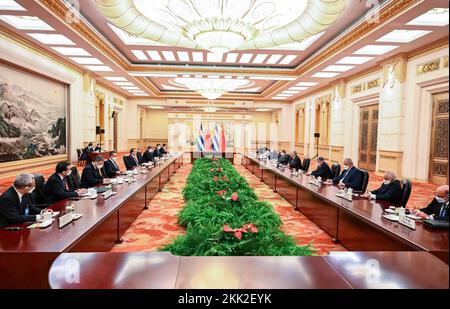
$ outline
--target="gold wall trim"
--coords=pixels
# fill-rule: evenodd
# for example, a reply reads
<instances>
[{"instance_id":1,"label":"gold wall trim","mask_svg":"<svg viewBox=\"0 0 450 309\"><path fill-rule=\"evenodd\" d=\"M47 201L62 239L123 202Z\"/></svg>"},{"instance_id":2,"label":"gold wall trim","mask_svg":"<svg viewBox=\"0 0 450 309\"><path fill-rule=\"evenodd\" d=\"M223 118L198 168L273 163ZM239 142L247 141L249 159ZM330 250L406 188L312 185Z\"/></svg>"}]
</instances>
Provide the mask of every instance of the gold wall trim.
<instances>
[{"instance_id":1,"label":"gold wall trim","mask_svg":"<svg viewBox=\"0 0 450 309\"><path fill-rule=\"evenodd\" d=\"M31 173L35 172L44 168L54 168L55 164L61 161L69 161L69 155L57 155L55 156L40 158L10 162L0 163L0 179L8 177L15 176L21 173Z\"/></svg>"},{"instance_id":2,"label":"gold wall trim","mask_svg":"<svg viewBox=\"0 0 450 309\"><path fill-rule=\"evenodd\" d=\"M425 63L417 66L417 75L421 75L432 72L440 70L441 66L441 59L439 58L432 60Z\"/></svg>"}]
</instances>

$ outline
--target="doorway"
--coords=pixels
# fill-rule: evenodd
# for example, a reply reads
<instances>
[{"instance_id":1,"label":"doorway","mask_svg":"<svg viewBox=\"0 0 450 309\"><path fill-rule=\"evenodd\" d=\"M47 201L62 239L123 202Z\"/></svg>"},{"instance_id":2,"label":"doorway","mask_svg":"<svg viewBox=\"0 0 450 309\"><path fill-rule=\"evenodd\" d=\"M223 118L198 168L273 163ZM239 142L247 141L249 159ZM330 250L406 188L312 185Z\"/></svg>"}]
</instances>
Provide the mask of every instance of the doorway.
<instances>
[{"instance_id":1,"label":"doorway","mask_svg":"<svg viewBox=\"0 0 450 309\"><path fill-rule=\"evenodd\" d=\"M432 129L430 155L429 182L440 185L449 184L449 106L449 93L446 92L433 95Z\"/></svg>"},{"instance_id":2,"label":"doorway","mask_svg":"<svg viewBox=\"0 0 450 309\"><path fill-rule=\"evenodd\" d=\"M363 169L374 172L376 168L377 156L377 142L378 130L379 108L379 104L361 107L360 112L360 122L359 158L359 162L358 166Z\"/></svg>"}]
</instances>

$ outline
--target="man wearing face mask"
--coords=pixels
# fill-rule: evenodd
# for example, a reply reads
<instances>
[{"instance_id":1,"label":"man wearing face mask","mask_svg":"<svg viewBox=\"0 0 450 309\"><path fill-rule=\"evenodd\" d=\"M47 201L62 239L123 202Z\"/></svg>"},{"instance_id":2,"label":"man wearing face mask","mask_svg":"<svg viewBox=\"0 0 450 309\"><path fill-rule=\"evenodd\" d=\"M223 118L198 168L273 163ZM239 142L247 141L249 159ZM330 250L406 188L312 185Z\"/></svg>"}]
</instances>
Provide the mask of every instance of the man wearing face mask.
<instances>
[{"instance_id":1,"label":"man wearing face mask","mask_svg":"<svg viewBox=\"0 0 450 309\"><path fill-rule=\"evenodd\" d=\"M376 190L367 193L363 195L364 198L376 200L381 200L390 202L394 204L399 204L400 202L402 193L401 188L400 181L396 179L395 173L391 171L386 171L384 175L384 181L380 188Z\"/></svg>"},{"instance_id":2,"label":"man wearing face mask","mask_svg":"<svg viewBox=\"0 0 450 309\"><path fill-rule=\"evenodd\" d=\"M127 169L128 170L132 170L140 165L139 160L137 157L137 150L134 148L133 147L130 151L130 155L125 157L124 158L124 163Z\"/></svg>"},{"instance_id":3,"label":"man wearing face mask","mask_svg":"<svg viewBox=\"0 0 450 309\"><path fill-rule=\"evenodd\" d=\"M101 156L97 156L92 163L88 164L84 169L82 173L81 180L81 187L83 188L87 188L94 187L98 185L102 184L106 181L109 181L109 179L106 179L102 176L101 171L102 167L103 169L104 162L104 158Z\"/></svg>"},{"instance_id":4,"label":"man wearing face mask","mask_svg":"<svg viewBox=\"0 0 450 309\"><path fill-rule=\"evenodd\" d=\"M431 203L426 207L419 210L413 210L413 214L428 220L444 220L449 221L449 185L444 185L437 188L435 197Z\"/></svg>"},{"instance_id":5,"label":"man wearing face mask","mask_svg":"<svg viewBox=\"0 0 450 309\"><path fill-rule=\"evenodd\" d=\"M0 196L0 227L5 227L11 224L20 224L28 222L35 222L39 220L41 209L37 208L32 205L33 201L31 194L35 187L35 182L33 174L21 174L16 178L12 187L11 187Z\"/></svg>"},{"instance_id":6,"label":"man wearing face mask","mask_svg":"<svg viewBox=\"0 0 450 309\"><path fill-rule=\"evenodd\" d=\"M105 161L104 166L104 170L106 174L107 177L112 178L122 175L119 167L117 163L117 154L115 151L111 151L109 155L109 159Z\"/></svg>"},{"instance_id":7,"label":"man wearing face mask","mask_svg":"<svg viewBox=\"0 0 450 309\"><path fill-rule=\"evenodd\" d=\"M339 188L342 189L347 188L351 188L356 191L362 191L363 174L360 170L353 165L352 159L346 158L343 163L344 169L340 176L334 178L332 183L338 184Z\"/></svg>"},{"instance_id":8,"label":"man wearing face mask","mask_svg":"<svg viewBox=\"0 0 450 309\"><path fill-rule=\"evenodd\" d=\"M285 150L282 150L280 154L278 162L279 164L288 165L290 160L290 156L287 154Z\"/></svg>"},{"instance_id":9,"label":"man wearing face mask","mask_svg":"<svg viewBox=\"0 0 450 309\"><path fill-rule=\"evenodd\" d=\"M55 203L62 200L75 197L86 192L86 190L82 189L74 191L70 190L67 182L67 178L71 173L71 165L67 162L59 162L56 166L55 173L50 176L45 185L45 193L47 202L51 204Z\"/></svg>"}]
</instances>

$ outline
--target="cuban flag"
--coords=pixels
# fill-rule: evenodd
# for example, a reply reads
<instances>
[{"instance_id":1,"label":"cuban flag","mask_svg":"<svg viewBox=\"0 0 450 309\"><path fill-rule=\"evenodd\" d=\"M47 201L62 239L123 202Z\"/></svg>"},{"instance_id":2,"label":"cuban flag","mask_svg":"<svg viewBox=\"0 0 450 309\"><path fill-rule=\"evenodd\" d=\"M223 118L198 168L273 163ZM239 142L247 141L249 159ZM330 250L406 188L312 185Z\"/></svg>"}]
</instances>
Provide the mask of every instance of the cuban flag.
<instances>
[{"instance_id":1,"label":"cuban flag","mask_svg":"<svg viewBox=\"0 0 450 309\"><path fill-rule=\"evenodd\" d=\"M215 126L214 139L213 137L212 149L214 152L218 152L220 151L219 136L219 132L217 124Z\"/></svg>"},{"instance_id":2,"label":"cuban flag","mask_svg":"<svg viewBox=\"0 0 450 309\"><path fill-rule=\"evenodd\" d=\"M205 144L203 128L202 124L200 125L200 129L199 136L197 142L197 147L198 151L205 151Z\"/></svg>"}]
</instances>

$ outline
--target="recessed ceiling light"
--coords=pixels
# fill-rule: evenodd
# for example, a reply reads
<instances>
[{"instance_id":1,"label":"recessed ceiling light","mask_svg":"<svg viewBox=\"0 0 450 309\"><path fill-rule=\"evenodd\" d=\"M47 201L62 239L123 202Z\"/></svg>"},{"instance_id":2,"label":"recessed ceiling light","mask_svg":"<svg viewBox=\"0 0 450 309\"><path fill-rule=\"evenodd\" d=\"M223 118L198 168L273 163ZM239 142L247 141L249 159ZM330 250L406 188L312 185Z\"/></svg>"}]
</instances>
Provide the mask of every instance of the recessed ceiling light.
<instances>
[{"instance_id":1,"label":"recessed ceiling light","mask_svg":"<svg viewBox=\"0 0 450 309\"><path fill-rule=\"evenodd\" d=\"M311 77L320 78L331 78L336 76L340 74L341 73L325 72L319 72L315 74Z\"/></svg>"},{"instance_id":2,"label":"recessed ceiling light","mask_svg":"<svg viewBox=\"0 0 450 309\"><path fill-rule=\"evenodd\" d=\"M433 31L417 30L394 30L377 40L377 42L383 42L404 43L409 43L432 32Z\"/></svg>"},{"instance_id":3,"label":"recessed ceiling light","mask_svg":"<svg viewBox=\"0 0 450 309\"><path fill-rule=\"evenodd\" d=\"M345 57L336 63L339 64L361 64L365 63L374 59L373 57L356 57L348 56L350 57Z\"/></svg>"},{"instance_id":4,"label":"recessed ceiling light","mask_svg":"<svg viewBox=\"0 0 450 309\"><path fill-rule=\"evenodd\" d=\"M234 53L228 53L226 58L226 62L229 63L236 63L237 59L239 55L240 54Z\"/></svg>"},{"instance_id":5,"label":"recessed ceiling light","mask_svg":"<svg viewBox=\"0 0 450 309\"><path fill-rule=\"evenodd\" d=\"M407 25L418 26L447 26L449 23L449 8L434 8L422 15L421 15L407 23Z\"/></svg>"},{"instance_id":6,"label":"recessed ceiling light","mask_svg":"<svg viewBox=\"0 0 450 309\"><path fill-rule=\"evenodd\" d=\"M177 52L178 58L179 60L185 62L189 62L190 60L188 52L183 51L179 51Z\"/></svg>"},{"instance_id":7,"label":"recessed ceiling light","mask_svg":"<svg viewBox=\"0 0 450 309\"><path fill-rule=\"evenodd\" d=\"M131 82L122 82L118 81L120 82L115 82L113 83L119 86L133 86L135 85Z\"/></svg>"},{"instance_id":8,"label":"recessed ceiling light","mask_svg":"<svg viewBox=\"0 0 450 309\"><path fill-rule=\"evenodd\" d=\"M92 56L87 51L81 48L62 47L50 47L63 55L70 56Z\"/></svg>"},{"instance_id":9,"label":"recessed ceiling light","mask_svg":"<svg viewBox=\"0 0 450 309\"><path fill-rule=\"evenodd\" d=\"M166 61L176 61L176 59L174 53L171 51L162 51L164 57Z\"/></svg>"},{"instance_id":10,"label":"recessed ceiling light","mask_svg":"<svg viewBox=\"0 0 450 309\"><path fill-rule=\"evenodd\" d=\"M289 89L289 90L296 91L303 91L308 89L308 87L292 87L290 88Z\"/></svg>"},{"instance_id":11,"label":"recessed ceiling light","mask_svg":"<svg viewBox=\"0 0 450 309\"><path fill-rule=\"evenodd\" d=\"M356 55L382 55L387 53L399 47L400 46L386 45L368 45L353 53Z\"/></svg>"},{"instance_id":12,"label":"recessed ceiling light","mask_svg":"<svg viewBox=\"0 0 450 309\"><path fill-rule=\"evenodd\" d=\"M296 85L298 86L307 87L312 87L318 85L318 83L316 82L300 82Z\"/></svg>"},{"instance_id":13,"label":"recessed ceiling light","mask_svg":"<svg viewBox=\"0 0 450 309\"><path fill-rule=\"evenodd\" d=\"M203 62L203 53L201 52L194 52L192 53L193 61L196 62Z\"/></svg>"},{"instance_id":14,"label":"recessed ceiling light","mask_svg":"<svg viewBox=\"0 0 450 309\"><path fill-rule=\"evenodd\" d=\"M36 33L27 33L27 34L40 42L44 44L53 45L75 45L75 43L65 36L60 34L56 34Z\"/></svg>"},{"instance_id":15,"label":"recessed ceiling light","mask_svg":"<svg viewBox=\"0 0 450 309\"><path fill-rule=\"evenodd\" d=\"M242 54L240 59L239 62L242 63L249 63L253 57L253 54Z\"/></svg>"},{"instance_id":16,"label":"recessed ceiling light","mask_svg":"<svg viewBox=\"0 0 450 309\"><path fill-rule=\"evenodd\" d=\"M20 11L26 11L26 9L24 8L16 2L12 0L3 0L1 1L0 2L0 10Z\"/></svg>"},{"instance_id":17,"label":"recessed ceiling light","mask_svg":"<svg viewBox=\"0 0 450 309\"><path fill-rule=\"evenodd\" d=\"M233 77L229 75L228 75L223 78L227 79L232 79Z\"/></svg>"},{"instance_id":18,"label":"recessed ceiling light","mask_svg":"<svg viewBox=\"0 0 450 309\"><path fill-rule=\"evenodd\" d=\"M156 61L161 61L162 59L159 53L157 52L159 51L149 50L148 49L147 53L151 59L151 60Z\"/></svg>"},{"instance_id":19,"label":"recessed ceiling light","mask_svg":"<svg viewBox=\"0 0 450 309\"><path fill-rule=\"evenodd\" d=\"M283 93L278 94L277 96L282 97L290 97L294 94L288 94L283 92Z\"/></svg>"},{"instance_id":20,"label":"recessed ceiling light","mask_svg":"<svg viewBox=\"0 0 450 309\"><path fill-rule=\"evenodd\" d=\"M214 79L218 79L221 77L217 75L208 75L208 78Z\"/></svg>"},{"instance_id":21,"label":"recessed ceiling light","mask_svg":"<svg viewBox=\"0 0 450 309\"><path fill-rule=\"evenodd\" d=\"M203 78L203 75L195 75L195 78Z\"/></svg>"},{"instance_id":22,"label":"recessed ceiling light","mask_svg":"<svg viewBox=\"0 0 450 309\"><path fill-rule=\"evenodd\" d=\"M87 69L95 72L110 72L114 70L108 66L85 66Z\"/></svg>"},{"instance_id":23,"label":"recessed ceiling light","mask_svg":"<svg viewBox=\"0 0 450 309\"><path fill-rule=\"evenodd\" d=\"M268 59L266 63L269 64L273 64L271 65L278 63L283 56L284 55L274 54L276 55L271 55L269 59Z\"/></svg>"},{"instance_id":24,"label":"recessed ceiling light","mask_svg":"<svg viewBox=\"0 0 450 309\"><path fill-rule=\"evenodd\" d=\"M39 18L34 16L27 16L5 15L0 15L0 19L9 24L17 29L22 30L35 30L50 31L54 31L54 28L53 28Z\"/></svg>"},{"instance_id":25,"label":"recessed ceiling light","mask_svg":"<svg viewBox=\"0 0 450 309\"><path fill-rule=\"evenodd\" d=\"M76 57L70 57L70 59L79 64L83 64L98 65L103 65L103 64L99 59L95 58Z\"/></svg>"},{"instance_id":26,"label":"recessed ceiling light","mask_svg":"<svg viewBox=\"0 0 450 309\"><path fill-rule=\"evenodd\" d=\"M267 54L259 54L254 58L253 63L256 64L261 64L265 61L268 56Z\"/></svg>"},{"instance_id":27,"label":"recessed ceiling light","mask_svg":"<svg viewBox=\"0 0 450 309\"><path fill-rule=\"evenodd\" d=\"M207 53L207 61L209 62L218 63L222 62L223 56L223 54L216 53L212 53L211 52Z\"/></svg>"},{"instance_id":28,"label":"recessed ceiling light","mask_svg":"<svg viewBox=\"0 0 450 309\"><path fill-rule=\"evenodd\" d=\"M279 63L282 65L288 65L297 58L297 55L288 55Z\"/></svg>"},{"instance_id":29,"label":"recessed ceiling light","mask_svg":"<svg viewBox=\"0 0 450 309\"><path fill-rule=\"evenodd\" d=\"M140 88L135 86L123 86L120 88L127 90L140 90Z\"/></svg>"},{"instance_id":30,"label":"recessed ceiling light","mask_svg":"<svg viewBox=\"0 0 450 309\"><path fill-rule=\"evenodd\" d=\"M248 78L252 80L280 80L291 81L297 79L296 77L292 77L274 76L252 76Z\"/></svg>"},{"instance_id":31,"label":"recessed ceiling light","mask_svg":"<svg viewBox=\"0 0 450 309\"><path fill-rule=\"evenodd\" d=\"M260 112L267 112L273 110L269 108L258 108L256 109L255 110L255 111Z\"/></svg>"},{"instance_id":32,"label":"recessed ceiling light","mask_svg":"<svg viewBox=\"0 0 450 309\"><path fill-rule=\"evenodd\" d=\"M148 106L148 108L152 109L156 109L161 110L165 108L161 106Z\"/></svg>"},{"instance_id":33,"label":"recessed ceiling light","mask_svg":"<svg viewBox=\"0 0 450 309\"><path fill-rule=\"evenodd\" d=\"M134 96L148 96L148 94L136 93L134 94L132 95Z\"/></svg>"},{"instance_id":34,"label":"recessed ceiling light","mask_svg":"<svg viewBox=\"0 0 450 309\"><path fill-rule=\"evenodd\" d=\"M122 82L120 81L125 82L128 80L126 78L122 77L105 77L106 80L111 81Z\"/></svg>"},{"instance_id":35,"label":"recessed ceiling light","mask_svg":"<svg viewBox=\"0 0 450 309\"><path fill-rule=\"evenodd\" d=\"M345 72L350 70L354 68L356 66L338 65L331 65L329 66L322 71L331 72Z\"/></svg>"},{"instance_id":36,"label":"recessed ceiling light","mask_svg":"<svg viewBox=\"0 0 450 309\"><path fill-rule=\"evenodd\" d=\"M289 98L285 97L281 97L278 96L274 97L271 99L280 100L286 100Z\"/></svg>"},{"instance_id":37,"label":"recessed ceiling light","mask_svg":"<svg viewBox=\"0 0 450 309\"><path fill-rule=\"evenodd\" d=\"M145 93L145 92L139 89L140 90L127 90L131 93Z\"/></svg>"},{"instance_id":38,"label":"recessed ceiling light","mask_svg":"<svg viewBox=\"0 0 450 309\"><path fill-rule=\"evenodd\" d=\"M148 61L148 59L144 52L141 50L131 50L134 55L138 60L143 61Z\"/></svg>"},{"instance_id":39,"label":"recessed ceiling light","mask_svg":"<svg viewBox=\"0 0 450 309\"><path fill-rule=\"evenodd\" d=\"M182 75L183 78L190 78L190 75L186 74Z\"/></svg>"},{"instance_id":40,"label":"recessed ceiling light","mask_svg":"<svg viewBox=\"0 0 450 309\"><path fill-rule=\"evenodd\" d=\"M178 77L178 75L177 74L173 74L157 73L128 73L132 76L137 76L154 77Z\"/></svg>"},{"instance_id":41,"label":"recessed ceiling light","mask_svg":"<svg viewBox=\"0 0 450 309\"><path fill-rule=\"evenodd\" d=\"M322 32L315 35L311 36L304 40L300 42L292 43L279 46L271 48L266 48L264 49L279 50L292 50L303 51L307 49L321 37L325 32Z\"/></svg>"},{"instance_id":42,"label":"recessed ceiling light","mask_svg":"<svg viewBox=\"0 0 450 309\"><path fill-rule=\"evenodd\" d=\"M297 94L301 92L299 91L295 91L287 90L282 93L283 94Z\"/></svg>"}]
</instances>

